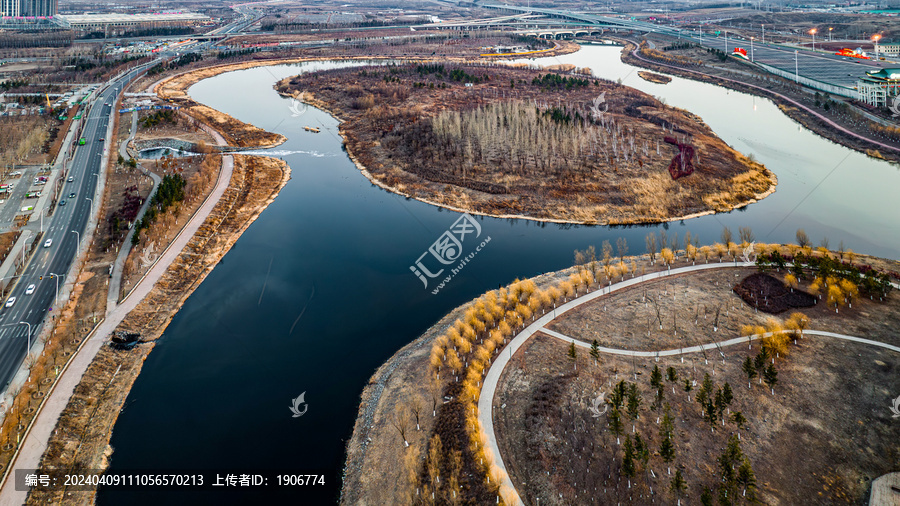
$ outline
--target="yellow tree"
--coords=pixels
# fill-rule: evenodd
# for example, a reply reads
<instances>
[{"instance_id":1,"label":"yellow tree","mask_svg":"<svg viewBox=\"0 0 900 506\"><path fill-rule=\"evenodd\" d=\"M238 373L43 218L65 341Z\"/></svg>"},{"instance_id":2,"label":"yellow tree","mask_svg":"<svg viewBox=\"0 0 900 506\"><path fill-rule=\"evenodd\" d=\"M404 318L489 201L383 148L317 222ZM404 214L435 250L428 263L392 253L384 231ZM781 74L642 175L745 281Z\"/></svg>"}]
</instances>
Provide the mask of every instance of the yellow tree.
<instances>
[{"instance_id":1,"label":"yellow tree","mask_svg":"<svg viewBox=\"0 0 900 506\"><path fill-rule=\"evenodd\" d=\"M687 257L694 265L698 252L698 248L691 243L686 244L685 252Z\"/></svg>"},{"instance_id":2,"label":"yellow tree","mask_svg":"<svg viewBox=\"0 0 900 506\"><path fill-rule=\"evenodd\" d=\"M848 307L852 308L852 299L858 295L858 288L856 284L851 281L847 279L843 279L838 283L841 289L848 304Z\"/></svg>"},{"instance_id":3,"label":"yellow tree","mask_svg":"<svg viewBox=\"0 0 900 506\"><path fill-rule=\"evenodd\" d=\"M789 287L791 292L798 286L798 282L797 277L789 273L785 275L784 280L785 285Z\"/></svg>"},{"instance_id":4,"label":"yellow tree","mask_svg":"<svg viewBox=\"0 0 900 506\"><path fill-rule=\"evenodd\" d=\"M670 268L675 259L674 252L669 248L667 247L662 249L660 252L660 256L666 265L667 268Z\"/></svg>"},{"instance_id":5,"label":"yellow tree","mask_svg":"<svg viewBox=\"0 0 900 506\"><path fill-rule=\"evenodd\" d=\"M794 311L786 322L785 326L802 339L803 337L803 331L808 327L810 320L804 313Z\"/></svg>"},{"instance_id":6,"label":"yellow tree","mask_svg":"<svg viewBox=\"0 0 900 506\"><path fill-rule=\"evenodd\" d=\"M839 312L838 307L844 303L844 295L841 288L838 284L829 284L827 292L827 304L834 305L836 313Z\"/></svg>"},{"instance_id":7,"label":"yellow tree","mask_svg":"<svg viewBox=\"0 0 900 506\"><path fill-rule=\"evenodd\" d=\"M620 261L617 266L622 281L624 281L624 277L628 272L628 267L625 262L620 260Z\"/></svg>"}]
</instances>

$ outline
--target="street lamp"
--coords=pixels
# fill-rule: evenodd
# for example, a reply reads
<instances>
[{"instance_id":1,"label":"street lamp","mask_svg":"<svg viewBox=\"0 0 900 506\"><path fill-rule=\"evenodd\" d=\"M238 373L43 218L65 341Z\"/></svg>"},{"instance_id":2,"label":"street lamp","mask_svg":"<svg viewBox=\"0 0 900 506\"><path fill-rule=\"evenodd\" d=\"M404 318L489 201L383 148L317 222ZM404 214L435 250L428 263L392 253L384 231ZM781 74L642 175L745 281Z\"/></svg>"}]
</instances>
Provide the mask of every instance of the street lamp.
<instances>
[{"instance_id":1,"label":"street lamp","mask_svg":"<svg viewBox=\"0 0 900 506\"><path fill-rule=\"evenodd\" d=\"M831 42L833 40L832 35L833 27L829 27L829 42Z\"/></svg>"},{"instance_id":2,"label":"street lamp","mask_svg":"<svg viewBox=\"0 0 900 506\"><path fill-rule=\"evenodd\" d=\"M872 40L874 41L875 55L875 59L878 60L878 41L880 40L881 36L880 34L877 34L873 35Z\"/></svg>"},{"instance_id":3,"label":"street lamp","mask_svg":"<svg viewBox=\"0 0 900 506\"><path fill-rule=\"evenodd\" d=\"M750 44L751 50L750 59L752 63L754 61L753 50L753 45L754 37L750 37Z\"/></svg>"},{"instance_id":4,"label":"street lamp","mask_svg":"<svg viewBox=\"0 0 900 506\"><path fill-rule=\"evenodd\" d=\"M812 48L814 52L815 50L815 36L817 32L817 29L813 28L808 32L812 35L813 41Z\"/></svg>"},{"instance_id":5,"label":"street lamp","mask_svg":"<svg viewBox=\"0 0 900 506\"><path fill-rule=\"evenodd\" d=\"M49 273L51 276L51 278L54 278L56 282L56 290L54 296L54 305L58 307L58 294L59 288L58 283L59 285L59 278L62 277L58 274L53 273Z\"/></svg>"},{"instance_id":6,"label":"street lamp","mask_svg":"<svg viewBox=\"0 0 900 506\"><path fill-rule=\"evenodd\" d=\"M19 324L26 324L28 329L27 341L26 356L30 350L31 345L30 341L31 331L31 324L28 322L20 321Z\"/></svg>"}]
</instances>

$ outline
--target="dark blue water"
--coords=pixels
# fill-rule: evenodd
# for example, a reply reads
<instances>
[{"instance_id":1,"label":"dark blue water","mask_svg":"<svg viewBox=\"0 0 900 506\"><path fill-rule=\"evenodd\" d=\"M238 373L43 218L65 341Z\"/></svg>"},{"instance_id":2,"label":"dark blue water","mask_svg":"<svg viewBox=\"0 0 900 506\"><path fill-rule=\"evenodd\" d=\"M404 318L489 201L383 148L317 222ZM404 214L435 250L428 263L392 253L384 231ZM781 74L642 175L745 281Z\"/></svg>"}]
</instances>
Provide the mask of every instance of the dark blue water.
<instances>
[{"instance_id":1,"label":"dark blue water","mask_svg":"<svg viewBox=\"0 0 900 506\"><path fill-rule=\"evenodd\" d=\"M825 235L860 252L900 258L900 225L884 199L900 189L900 177L894 167L856 154L798 128L767 101L676 78L667 88L626 77L626 83L666 97L669 103L697 112L730 144L767 164L781 179L778 193L741 211L655 226L610 228L543 224L531 221L479 218L482 237L492 239L436 296L426 289L408 268L460 215L383 191L366 181L342 150L335 119L313 108L293 107L271 89L276 79L301 72L295 65L234 72L203 81L189 90L194 99L265 129L287 135L288 142L270 151L287 160L293 179L183 306L146 362L113 432L111 471L187 469L252 473L259 470L326 473L325 487L233 489L225 491L100 491L99 504L240 504L286 500L302 504L329 504L337 500L346 439L350 437L362 388L377 367L454 307L500 284L572 265L573 251L625 236L633 254L642 252L647 231L663 228L682 237L688 229L705 243L717 242L722 227L752 226L761 241L792 241L797 227L804 227L816 241ZM567 58L615 80L632 69L619 63L617 48L592 48ZM291 417L291 400L304 392L308 410L301 418ZM862 186L873 192L869 198L857 198ZM305 125L323 128L319 134L302 131ZM467 254L475 243L463 243Z\"/></svg>"}]
</instances>

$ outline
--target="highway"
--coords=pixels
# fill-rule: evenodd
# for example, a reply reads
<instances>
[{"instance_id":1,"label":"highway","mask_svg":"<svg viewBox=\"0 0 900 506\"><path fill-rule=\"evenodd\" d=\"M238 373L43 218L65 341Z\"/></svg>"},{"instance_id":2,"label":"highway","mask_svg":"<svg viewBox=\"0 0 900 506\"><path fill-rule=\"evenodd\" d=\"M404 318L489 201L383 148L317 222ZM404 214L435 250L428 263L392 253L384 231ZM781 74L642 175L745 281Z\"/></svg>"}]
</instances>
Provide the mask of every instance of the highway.
<instances>
[{"instance_id":1,"label":"highway","mask_svg":"<svg viewBox=\"0 0 900 506\"><path fill-rule=\"evenodd\" d=\"M64 183L59 202L66 201L65 205L58 204L50 219L44 219L45 232L22 274L16 281L10 295L16 299L11 307L0 306L0 385L8 386L26 355L27 346L38 333L40 325L45 317L58 311L55 299L58 289L62 288L67 274L75 259L79 242L84 235L89 220L97 186L102 156L108 149L110 139L98 140L106 137L118 94L127 82L153 63L134 68L99 93L85 119L83 136L88 142L82 146L76 145L73 160L68 164L69 172L59 176L75 180ZM26 296L25 291L30 284L37 285L33 293ZM43 247L48 238L53 243L48 247ZM74 199L68 196L74 192Z\"/></svg>"}]
</instances>

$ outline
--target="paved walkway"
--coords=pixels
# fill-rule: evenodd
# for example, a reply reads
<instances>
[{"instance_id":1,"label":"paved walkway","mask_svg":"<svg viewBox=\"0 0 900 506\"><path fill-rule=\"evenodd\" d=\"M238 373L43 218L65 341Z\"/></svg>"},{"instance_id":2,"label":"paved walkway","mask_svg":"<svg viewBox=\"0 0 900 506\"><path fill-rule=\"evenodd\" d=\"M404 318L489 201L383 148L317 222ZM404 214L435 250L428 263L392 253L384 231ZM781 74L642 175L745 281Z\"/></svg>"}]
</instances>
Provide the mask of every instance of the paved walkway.
<instances>
[{"instance_id":1,"label":"paved walkway","mask_svg":"<svg viewBox=\"0 0 900 506\"><path fill-rule=\"evenodd\" d=\"M513 338L492 363L484 379L478 402L478 418L488 437L488 445L494 456L496 465L504 472L503 484L510 490L515 491L515 487L510 479L497 443L492 417L493 401L498 383L503 371L513 355L536 333L543 333L580 347L589 349L591 345L545 327L559 316L574 308L603 296L644 282L686 273L714 269L756 267L754 262L724 262L688 266L644 275L623 281L576 298L543 315ZM605 353L650 358L660 356L672 356L702 351L747 342L760 336L755 335L735 338L719 342L679 349L655 351L635 351L600 347L600 351ZM829 337L876 346L900 353L899 347L867 339L824 331L805 330L803 334ZM516 492L516 504L523 504Z\"/></svg>"},{"instance_id":2,"label":"paved walkway","mask_svg":"<svg viewBox=\"0 0 900 506\"><path fill-rule=\"evenodd\" d=\"M26 435L16 459L11 463L11 467L22 469L35 469L39 467L40 461L60 415L65 408L76 386L97 353L117 326L126 316L149 292L194 235L223 195L229 184L233 173L233 157L225 154L222 158L222 168L215 187L208 197L175 239L127 297L107 315L101 324L91 335L78 354L73 358L42 406L36 419ZM7 479L0 490L0 505L24 504L28 492L14 490L14 479ZM221 136L214 134L219 142L225 143Z\"/></svg>"},{"instance_id":3,"label":"paved walkway","mask_svg":"<svg viewBox=\"0 0 900 506\"><path fill-rule=\"evenodd\" d=\"M107 314L111 312L118 304L125 261L132 247L132 238L136 229L132 226L125 238L114 262L110 280L107 301ZM140 163L137 166L143 174L151 178L153 182L153 186L147 198L142 205L137 215L142 218L150 204L150 198L156 191L162 179L156 174L146 169ZM133 139L136 134L137 130L138 111L133 111L131 131L129 136L124 143L120 145L120 155L127 161L130 157L127 151L127 146Z\"/></svg>"}]
</instances>

